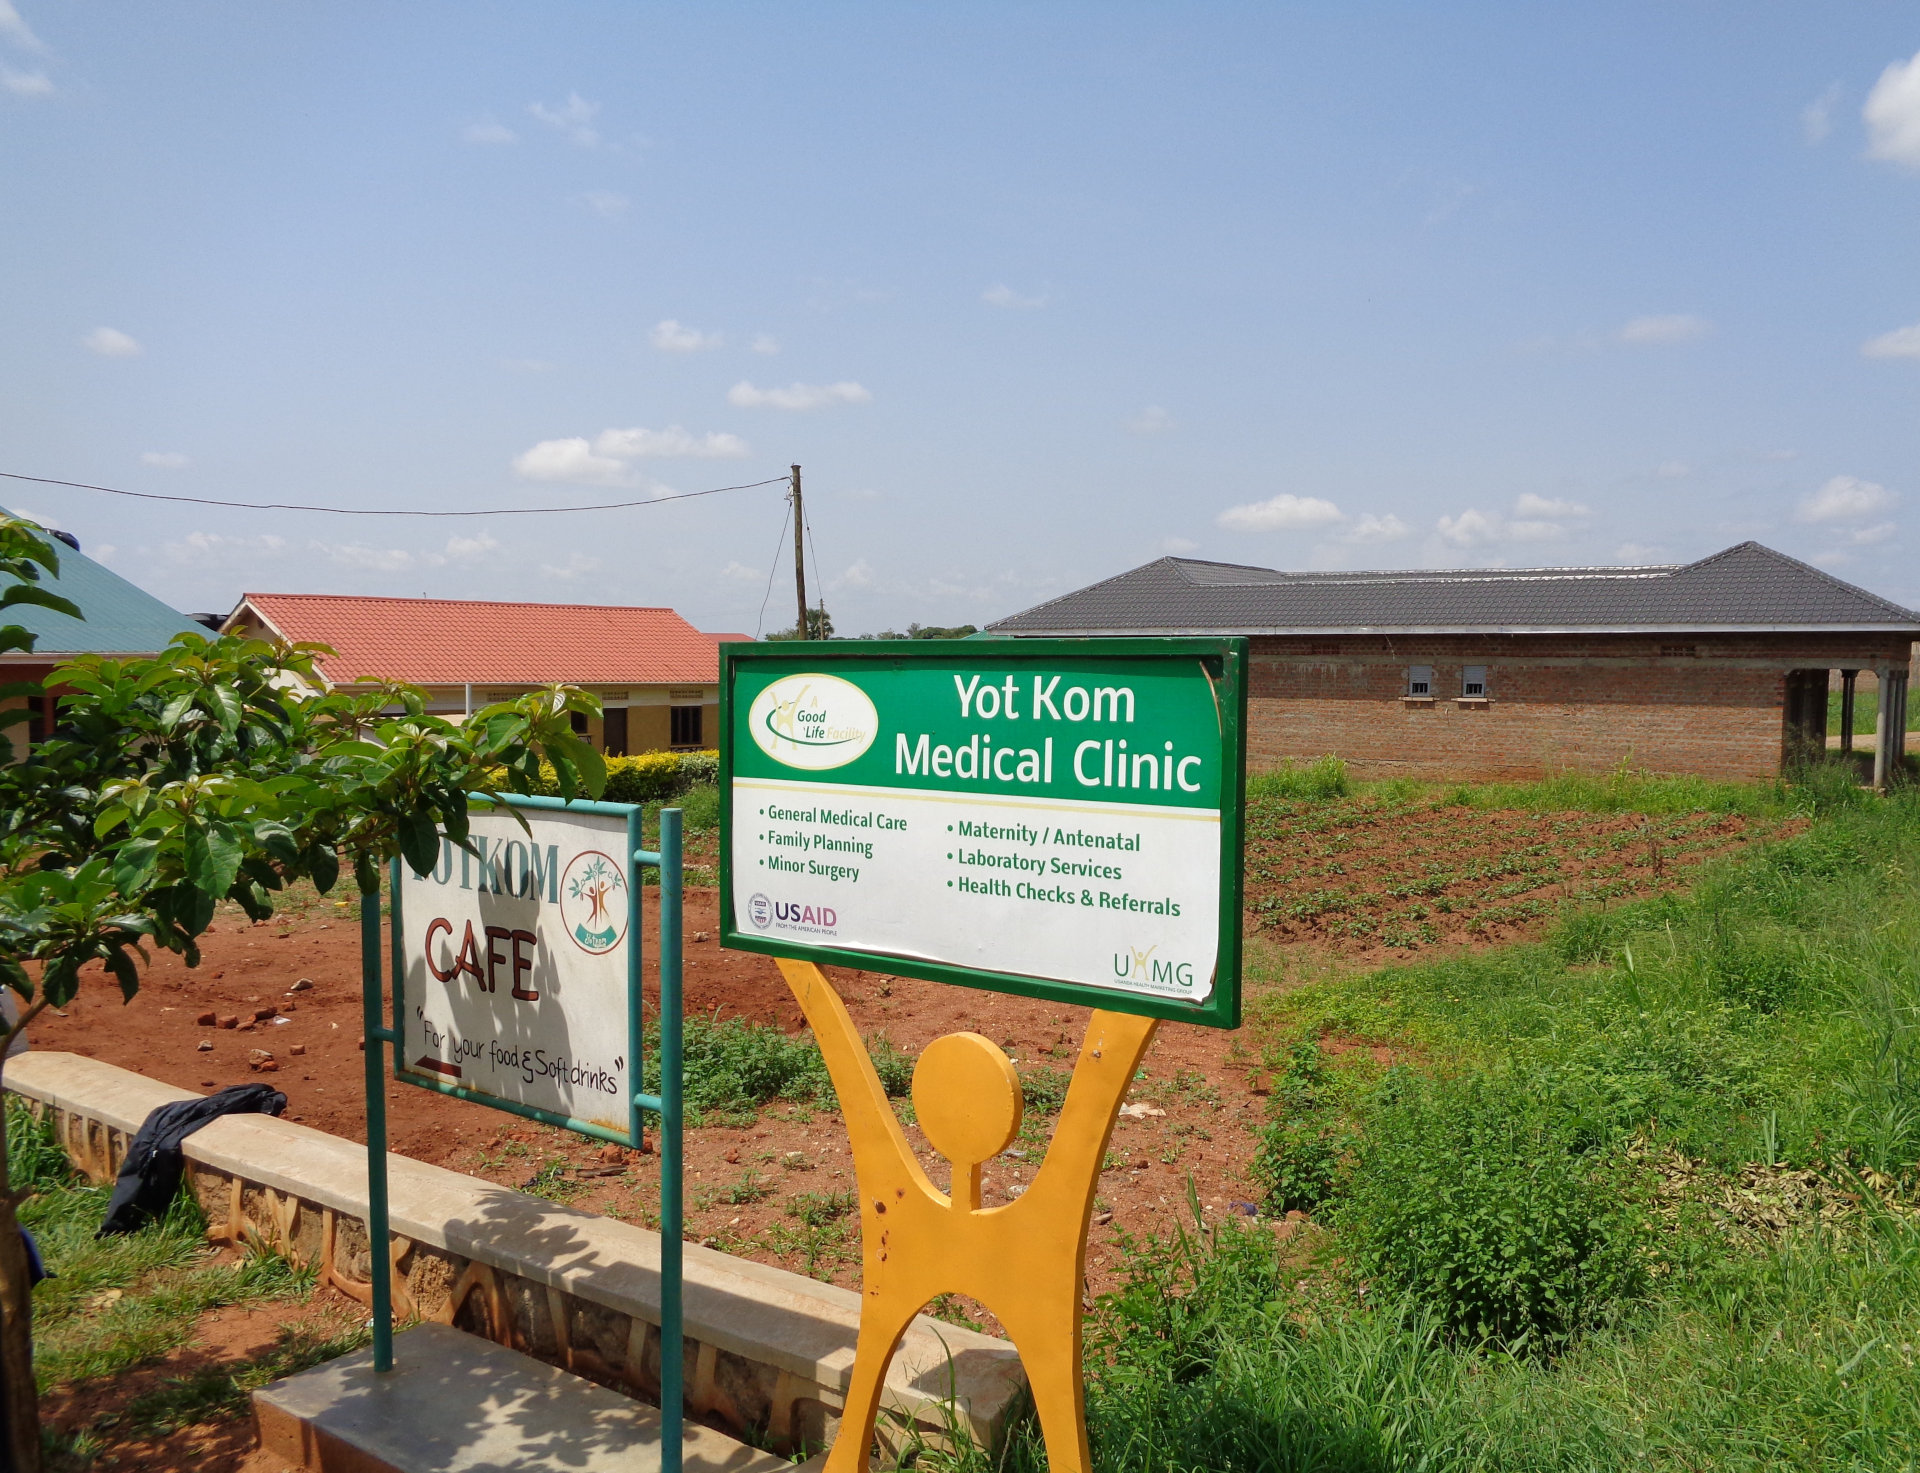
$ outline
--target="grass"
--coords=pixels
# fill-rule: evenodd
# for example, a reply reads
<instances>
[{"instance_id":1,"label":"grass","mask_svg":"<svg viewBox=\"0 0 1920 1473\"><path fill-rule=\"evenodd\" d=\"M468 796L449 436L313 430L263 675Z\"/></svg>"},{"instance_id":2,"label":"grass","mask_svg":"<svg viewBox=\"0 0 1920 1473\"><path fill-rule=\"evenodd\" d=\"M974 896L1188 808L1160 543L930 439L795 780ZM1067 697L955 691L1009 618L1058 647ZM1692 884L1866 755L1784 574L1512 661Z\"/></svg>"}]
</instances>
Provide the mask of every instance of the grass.
<instances>
[{"instance_id":1,"label":"grass","mask_svg":"<svg viewBox=\"0 0 1920 1473\"><path fill-rule=\"evenodd\" d=\"M1920 1460L1920 863L1920 794L1867 800L1847 785L1820 781L1753 800L1809 816L1804 832L1738 860L1707 867L1691 893L1566 914L1544 941L1378 972L1325 972L1305 987L1254 994L1248 1040L1274 1070L1286 1188L1317 1197L1314 1227L1281 1241L1267 1225L1201 1215L1169 1238L1128 1244L1126 1280L1097 1306L1089 1328L1088 1417L1097 1469L1466 1473L1470 1470L1913 1469ZM921 1467L1042 1469L1045 1454L1030 1422L1001 1457L921 1450ZM1353 1039L1387 1045L1395 1062L1382 1065Z\"/></svg>"},{"instance_id":2,"label":"grass","mask_svg":"<svg viewBox=\"0 0 1920 1473\"><path fill-rule=\"evenodd\" d=\"M35 1372L41 1392L113 1379L191 1343L201 1316L212 1310L243 1303L305 1300L313 1290L314 1276L269 1253L255 1252L237 1263L219 1260L204 1244L205 1219L190 1196L183 1192L164 1216L136 1233L97 1239L110 1189L93 1186L72 1171L49 1126L33 1117L20 1100L5 1101L13 1185L30 1194L19 1209L22 1222L32 1232L51 1275L33 1293ZM46 1433L49 1467L59 1473L82 1469L120 1442L162 1436L186 1426L245 1415L247 1394L269 1381L357 1347L365 1333L316 1334L293 1325L262 1355L167 1380L81 1430Z\"/></svg>"},{"instance_id":3,"label":"grass","mask_svg":"<svg viewBox=\"0 0 1920 1473\"><path fill-rule=\"evenodd\" d=\"M1877 689L1857 689L1854 706L1854 733L1871 735L1875 732L1879 706ZM1829 693L1827 723L1828 733L1838 735L1842 730L1842 705L1840 692L1834 691ZM1907 718L1907 730L1912 731L1920 730L1920 705L1910 703Z\"/></svg>"}]
</instances>

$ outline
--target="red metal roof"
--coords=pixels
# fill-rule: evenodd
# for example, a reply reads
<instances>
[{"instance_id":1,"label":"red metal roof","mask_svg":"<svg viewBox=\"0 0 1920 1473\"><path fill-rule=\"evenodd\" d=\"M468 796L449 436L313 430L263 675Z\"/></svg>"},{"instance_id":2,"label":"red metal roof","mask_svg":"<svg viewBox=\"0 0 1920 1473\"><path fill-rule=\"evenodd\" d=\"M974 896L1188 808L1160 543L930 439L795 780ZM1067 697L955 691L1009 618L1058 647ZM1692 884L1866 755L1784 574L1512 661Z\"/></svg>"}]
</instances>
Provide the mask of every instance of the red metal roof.
<instances>
[{"instance_id":1,"label":"red metal roof","mask_svg":"<svg viewBox=\"0 0 1920 1473\"><path fill-rule=\"evenodd\" d=\"M446 599L247 593L235 616L250 608L286 640L327 643L337 654L322 661L322 672L335 684L366 678L391 678L422 685L477 684L716 684L718 642L735 636L702 633L669 608L494 602Z\"/></svg>"}]
</instances>

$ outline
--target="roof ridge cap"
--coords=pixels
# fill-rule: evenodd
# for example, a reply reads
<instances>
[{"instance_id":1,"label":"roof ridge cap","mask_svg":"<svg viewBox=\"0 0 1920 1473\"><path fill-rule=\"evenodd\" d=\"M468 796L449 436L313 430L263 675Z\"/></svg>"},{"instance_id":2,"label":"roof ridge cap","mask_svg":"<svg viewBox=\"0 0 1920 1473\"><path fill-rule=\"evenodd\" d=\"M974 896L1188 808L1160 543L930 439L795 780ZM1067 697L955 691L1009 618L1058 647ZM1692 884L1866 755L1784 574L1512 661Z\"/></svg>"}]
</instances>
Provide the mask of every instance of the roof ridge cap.
<instances>
[{"instance_id":1,"label":"roof ridge cap","mask_svg":"<svg viewBox=\"0 0 1920 1473\"><path fill-rule=\"evenodd\" d=\"M1774 561L1797 569L1855 594L1884 609L1906 618L1920 621L1920 612L1907 608L1800 559L1751 538L1687 566L1684 571L1692 571L1739 552L1755 552Z\"/></svg>"}]
</instances>

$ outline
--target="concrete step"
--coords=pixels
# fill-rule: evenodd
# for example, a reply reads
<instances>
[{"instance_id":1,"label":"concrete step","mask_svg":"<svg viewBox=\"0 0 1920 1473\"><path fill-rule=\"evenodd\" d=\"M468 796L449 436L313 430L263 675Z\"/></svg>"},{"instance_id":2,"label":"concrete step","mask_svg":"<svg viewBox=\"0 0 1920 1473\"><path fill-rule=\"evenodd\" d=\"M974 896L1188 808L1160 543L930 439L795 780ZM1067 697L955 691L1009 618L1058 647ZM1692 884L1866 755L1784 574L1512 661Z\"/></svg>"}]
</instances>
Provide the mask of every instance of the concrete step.
<instances>
[{"instance_id":1,"label":"concrete step","mask_svg":"<svg viewBox=\"0 0 1920 1473\"><path fill-rule=\"evenodd\" d=\"M489 1341L443 1326L422 1323L396 1336L394 1369L383 1375L373 1372L370 1349L326 1363L254 1392L253 1401L262 1452L303 1473L637 1473L655 1473L662 1466L659 1410ZM689 1425L683 1439L683 1468L689 1473L792 1473L794 1465L709 1428Z\"/></svg>"}]
</instances>

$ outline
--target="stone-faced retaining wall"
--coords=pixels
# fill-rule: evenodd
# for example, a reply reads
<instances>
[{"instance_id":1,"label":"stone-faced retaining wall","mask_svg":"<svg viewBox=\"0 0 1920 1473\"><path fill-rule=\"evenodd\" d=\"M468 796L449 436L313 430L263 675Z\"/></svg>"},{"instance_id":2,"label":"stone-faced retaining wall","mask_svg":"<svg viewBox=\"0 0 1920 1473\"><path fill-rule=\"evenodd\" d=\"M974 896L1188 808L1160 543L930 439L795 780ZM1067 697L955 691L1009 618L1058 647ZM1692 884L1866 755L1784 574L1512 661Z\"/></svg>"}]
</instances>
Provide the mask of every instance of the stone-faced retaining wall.
<instances>
[{"instance_id":1,"label":"stone-faced retaining wall","mask_svg":"<svg viewBox=\"0 0 1920 1473\"><path fill-rule=\"evenodd\" d=\"M659 1392L659 1238L649 1230L528 1196L457 1172L389 1155L395 1317L448 1323L654 1404ZM834 1436L853 1362L859 1301L856 1293L689 1243L685 1247L686 1401L689 1416L784 1453L823 1446ZM365 1148L285 1119L248 1115L218 1119L188 1138L185 1148L191 1183L218 1240L262 1244L319 1273L343 1293L370 1304ZM998 1446L1025 1382L1015 1352L1005 1341L921 1316L910 1329L888 1372L886 1407L937 1444L952 1413L979 1444ZM94 1180L111 1180L141 1122L154 1107L195 1094L73 1053L29 1052L6 1062L4 1086L49 1112L70 1159Z\"/></svg>"}]
</instances>

